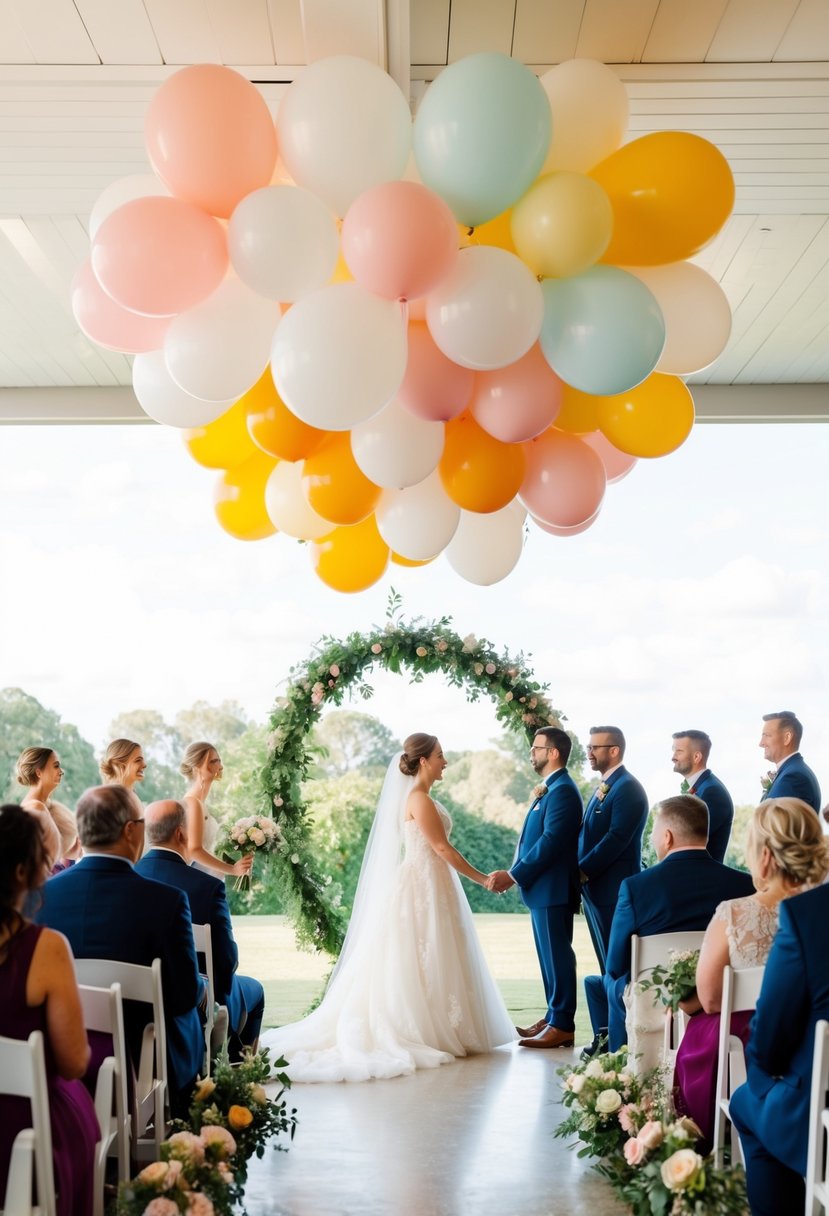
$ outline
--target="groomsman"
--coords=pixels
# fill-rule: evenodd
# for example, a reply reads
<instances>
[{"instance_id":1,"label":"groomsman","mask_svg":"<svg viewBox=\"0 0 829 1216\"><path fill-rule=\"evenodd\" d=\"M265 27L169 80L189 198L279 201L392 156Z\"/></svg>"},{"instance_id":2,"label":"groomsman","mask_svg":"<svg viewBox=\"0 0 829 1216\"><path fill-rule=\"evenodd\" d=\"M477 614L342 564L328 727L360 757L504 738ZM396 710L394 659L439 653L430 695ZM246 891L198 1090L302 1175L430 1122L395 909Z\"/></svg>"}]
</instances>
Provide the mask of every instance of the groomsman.
<instances>
[{"instance_id":1,"label":"groomsman","mask_svg":"<svg viewBox=\"0 0 829 1216\"><path fill-rule=\"evenodd\" d=\"M674 771L684 777L682 792L701 798L706 804L709 814L708 852L716 861L723 862L727 848L733 819L733 801L726 787L711 771L707 766L712 744L709 736L704 731L691 729L674 733L672 759Z\"/></svg>"},{"instance_id":2,"label":"groomsman","mask_svg":"<svg viewBox=\"0 0 829 1216\"><path fill-rule=\"evenodd\" d=\"M776 772L762 799L786 797L798 797L820 814L821 800L820 789L816 776L803 759L799 750L803 732L802 724L791 711L784 710L763 715L763 726L759 745L764 751L765 759L777 766Z\"/></svg>"},{"instance_id":3,"label":"groomsman","mask_svg":"<svg viewBox=\"0 0 829 1216\"><path fill-rule=\"evenodd\" d=\"M517 883L522 901L529 909L547 1003L546 1015L528 1028L517 1027L522 1047L547 1049L573 1046L577 995L576 961L572 945L574 915L579 905L578 841L583 809L581 794L566 769L572 742L566 732L553 726L537 730L530 752L532 765L540 780L524 824L511 870L493 871L487 885L500 893Z\"/></svg>"}]
</instances>

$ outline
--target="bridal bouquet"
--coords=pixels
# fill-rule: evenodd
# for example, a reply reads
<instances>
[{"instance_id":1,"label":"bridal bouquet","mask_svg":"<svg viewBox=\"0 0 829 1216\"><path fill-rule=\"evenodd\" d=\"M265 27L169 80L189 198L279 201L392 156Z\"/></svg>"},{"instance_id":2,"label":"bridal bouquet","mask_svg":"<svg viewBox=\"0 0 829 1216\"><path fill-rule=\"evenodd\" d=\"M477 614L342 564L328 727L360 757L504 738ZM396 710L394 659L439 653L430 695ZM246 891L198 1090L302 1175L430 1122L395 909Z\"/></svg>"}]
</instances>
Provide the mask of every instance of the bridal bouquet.
<instances>
[{"instance_id":1,"label":"bridal bouquet","mask_svg":"<svg viewBox=\"0 0 829 1216\"><path fill-rule=\"evenodd\" d=\"M282 833L276 821L266 815L254 815L240 818L226 828L221 848L223 859L231 863L235 859L230 855L234 852L242 856L258 852L268 853L278 848L282 841ZM248 890L250 886L250 875L239 875L234 884L234 890Z\"/></svg>"},{"instance_id":2,"label":"bridal bouquet","mask_svg":"<svg viewBox=\"0 0 829 1216\"><path fill-rule=\"evenodd\" d=\"M675 1016L681 1002L690 999L694 994L696 987L696 972L700 953L700 950L669 951L669 966L656 965L652 968L650 978L638 981L638 986L641 991L654 990L654 994L664 1006L669 1006Z\"/></svg>"},{"instance_id":3,"label":"bridal bouquet","mask_svg":"<svg viewBox=\"0 0 829 1216\"><path fill-rule=\"evenodd\" d=\"M643 1079L637 1078L628 1068L628 1049L624 1047L614 1053L606 1053L572 1067L564 1066L557 1071L563 1080L562 1104L569 1109L569 1116L555 1129L556 1137L576 1136L584 1144L577 1156L596 1156L602 1158L619 1151L629 1133L647 1121L651 1113L649 1104L641 1102L644 1096Z\"/></svg>"}]
</instances>

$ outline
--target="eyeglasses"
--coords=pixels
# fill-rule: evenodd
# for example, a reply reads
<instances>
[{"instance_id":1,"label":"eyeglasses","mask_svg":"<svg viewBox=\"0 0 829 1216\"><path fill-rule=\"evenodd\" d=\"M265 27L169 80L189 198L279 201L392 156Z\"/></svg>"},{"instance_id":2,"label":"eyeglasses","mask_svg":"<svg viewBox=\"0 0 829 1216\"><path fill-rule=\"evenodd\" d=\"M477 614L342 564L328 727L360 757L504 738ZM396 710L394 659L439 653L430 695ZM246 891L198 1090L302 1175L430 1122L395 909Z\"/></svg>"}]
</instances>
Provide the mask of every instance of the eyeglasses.
<instances>
[{"instance_id":1,"label":"eyeglasses","mask_svg":"<svg viewBox=\"0 0 829 1216\"><path fill-rule=\"evenodd\" d=\"M617 746L613 744L602 744L598 745L588 744L586 747L586 752L594 752L600 749L608 749Z\"/></svg>"},{"instance_id":2,"label":"eyeglasses","mask_svg":"<svg viewBox=\"0 0 829 1216\"><path fill-rule=\"evenodd\" d=\"M531 754L536 751L544 751L548 752L554 748L547 746L532 746L529 750Z\"/></svg>"},{"instance_id":3,"label":"eyeglasses","mask_svg":"<svg viewBox=\"0 0 829 1216\"><path fill-rule=\"evenodd\" d=\"M146 819L142 818L133 818L127 821L128 823L139 824L144 824Z\"/></svg>"}]
</instances>

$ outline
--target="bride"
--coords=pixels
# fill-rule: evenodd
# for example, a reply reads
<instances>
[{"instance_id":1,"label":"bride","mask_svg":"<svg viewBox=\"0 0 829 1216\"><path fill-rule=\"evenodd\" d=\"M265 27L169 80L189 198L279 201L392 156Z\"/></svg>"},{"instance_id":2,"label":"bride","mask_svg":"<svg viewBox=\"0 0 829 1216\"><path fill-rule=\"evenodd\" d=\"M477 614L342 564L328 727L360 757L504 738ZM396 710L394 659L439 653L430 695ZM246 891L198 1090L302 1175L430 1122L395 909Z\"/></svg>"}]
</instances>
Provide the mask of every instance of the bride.
<instances>
[{"instance_id":1,"label":"bride","mask_svg":"<svg viewBox=\"0 0 829 1216\"><path fill-rule=\"evenodd\" d=\"M513 1025L485 961L468 904L455 870L483 886L487 880L448 841L452 818L429 794L433 783L441 778L447 763L435 735L419 733L409 737L387 771L361 869L351 920L341 953L320 1006L303 1020L263 1034L260 1043L288 1060L291 1079L296 1082L362 1081L409 1074L419 1068L432 1068L468 1054L486 1052L516 1039Z\"/></svg>"}]
</instances>

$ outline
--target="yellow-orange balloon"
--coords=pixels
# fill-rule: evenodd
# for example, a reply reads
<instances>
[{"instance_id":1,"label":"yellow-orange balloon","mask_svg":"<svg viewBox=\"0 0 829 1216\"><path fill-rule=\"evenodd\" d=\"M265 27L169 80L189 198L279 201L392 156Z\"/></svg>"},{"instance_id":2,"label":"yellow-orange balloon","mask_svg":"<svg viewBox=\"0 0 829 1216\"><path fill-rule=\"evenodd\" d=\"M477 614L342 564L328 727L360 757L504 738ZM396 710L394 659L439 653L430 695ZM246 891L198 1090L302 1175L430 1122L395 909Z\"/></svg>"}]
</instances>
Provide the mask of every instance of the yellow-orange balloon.
<instances>
[{"instance_id":1,"label":"yellow-orange balloon","mask_svg":"<svg viewBox=\"0 0 829 1216\"><path fill-rule=\"evenodd\" d=\"M436 559L432 557L422 560L416 560L407 558L393 552L390 552L390 558L391 562L402 567L409 567L413 568L427 565Z\"/></svg>"},{"instance_id":2,"label":"yellow-orange balloon","mask_svg":"<svg viewBox=\"0 0 829 1216\"><path fill-rule=\"evenodd\" d=\"M255 445L264 452L273 457L292 462L304 459L316 449L327 433L303 422L293 414L279 397L269 367L260 379L240 400L246 410L246 423L249 434Z\"/></svg>"},{"instance_id":3,"label":"yellow-orange balloon","mask_svg":"<svg viewBox=\"0 0 829 1216\"><path fill-rule=\"evenodd\" d=\"M233 537L243 540L258 540L272 535L277 531L268 515L265 504L265 485L277 462L258 451L245 462L223 473L217 482L214 493L214 508L219 524Z\"/></svg>"},{"instance_id":4,"label":"yellow-orange balloon","mask_svg":"<svg viewBox=\"0 0 829 1216\"><path fill-rule=\"evenodd\" d=\"M554 420L555 428L574 434L586 434L598 429L598 409L601 398L580 391L562 382L561 407Z\"/></svg>"},{"instance_id":5,"label":"yellow-orange balloon","mask_svg":"<svg viewBox=\"0 0 829 1216\"><path fill-rule=\"evenodd\" d=\"M386 569L389 559L389 549L380 536L372 514L358 524L338 527L325 537L309 545L312 565L319 578L332 589L343 592L358 592L371 586L381 578Z\"/></svg>"},{"instance_id":6,"label":"yellow-orange balloon","mask_svg":"<svg viewBox=\"0 0 829 1216\"><path fill-rule=\"evenodd\" d=\"M483 430L469 412L446 424L444 450L438 468L442 484L448 497L463 509L480 513L491 513L507 505L517 494L525 474L525 458L521 445L501 443Z\"/></svg>"},{"instance_id":7,"label":"yellow-orange balloon","mask_svg":"<svg viewBox=\"0 0 829 1216\"><path fill-rule=\"evenodd\" d=\"M733 177L728 162L716 146L693 133L669 131L650 133L624 146L593 168L589 175L605 189L614 213L614 233L601 261L622 265L653 265L683 260L695 254L715 236L733 210L735 192Z\"/></svg>"},{"instance_id":8,"label":"yellow-orange balloon","mask_svg":"<svg viewBox=\"0 0 829 1216\"><path fill-rule=\"evenodd\" d=\"M223 414L205 426L184 431L184 442L191 456L202 466L215 469L229 469L234 468L253 456L258 451L247 430L245 410L241 398Z\"/></svg>"},{"instance_id":9,"label":"yellow-orange balloon","mask_svg":"<svg viewBox=\"0 0 829 1216\"><path fill-rule=\"evenodd\" d=\"M545 277L562 277L580 274L596 263L608 247L613 226L613 212L607 195L599 184L584 174L562 171L547 174L537 180L513 208L511 226L517 254L537 275Z\"/></svg>"},{"instance_id":10,"label":"yellow-orange balloon","mask_svg":"<svg viewBox=\"0 0 829 1216\"><path fill-rule=\"evenodd\" d=\"M511 229L511 211L507 210L485 223L478 225L470 232L469 228L459 224L460 244L463 248L474 245L486 245L498 247L513 253L516 252Z\"/></svg>"},{"instance_id":11,"label":"yellow-orange balloon","mask_svg":"<svg viewBox=\"0 0 829 1216\"><path fill-rule=\"evenodd\" d=\"M600 430L616 448L632 456L648 458L663 456L675 450L686 440L692 429L695 415L692 396L685 383L677 376L653 373L642 383L626 393L599 399L598 418Z\"/></svg>"},{"instance_id":12,"label":"yellow-orange balloon","mask_svg":"<svg viewBox=\"0 0 829 1216\"><path fill-rule=\"evenodd\" d=\"M323 518L339 525L355 525L371 515L379 501L382 491L364 475L355 462L351 449L349 432L336 432L326 436L315 450L304 462L302 479L303 491L310 506Z\"/></svg>"},{"instance_id":13,"label":"yellow-orange balloon","mask_svg":"<svg viewBox=\"0 0 829 1216\"><path fill-rule=\"evenodd\" d=\"M353 276L341 251L340 251L336 265L329 282L330 285L353 281Z\"/></svg>"}]
</instances>

